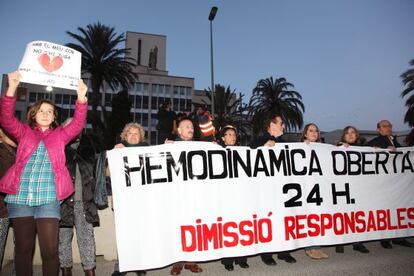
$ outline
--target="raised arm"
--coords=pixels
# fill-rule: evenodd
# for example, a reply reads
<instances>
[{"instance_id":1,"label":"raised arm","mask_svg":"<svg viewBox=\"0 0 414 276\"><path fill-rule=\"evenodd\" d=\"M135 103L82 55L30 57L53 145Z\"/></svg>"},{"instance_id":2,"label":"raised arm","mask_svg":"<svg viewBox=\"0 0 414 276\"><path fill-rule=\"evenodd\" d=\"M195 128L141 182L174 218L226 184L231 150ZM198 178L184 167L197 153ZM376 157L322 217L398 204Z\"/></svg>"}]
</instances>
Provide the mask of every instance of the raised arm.
<instances>
[{"instance_id":1,"label":"raised arm","mask_svg":"<svg viewBox=\"0 0 414 276\"><path fill-rule=\"evenodd\" d=\"M77 98L75 111L73 120L66 126L64 127L65 139L66 144L70 142L74 138L81 133L82 129L85 127L88 108L86 93L88 88L82 80L79 80L77 92Z\"/></svg>"},{"instance_id":2,"label":"raised arm","mask_svg":"<svg viewBox=\"0 0 414 276\"><path fill-rule=\"evenodd\" d=\"M19 85L21 76L19 72L18 71L14 71L14 72L8 74L8 86L9 84L6 94L6 96L11 97L15 97L15 95L18 85Z\"/></svg>"},{"instance_id":3,"label":"raised arm","mask_svg":"<svg viewBox=\"0 0 414 276\"><path fill-rule=\"evenodd\" d=\"M9 85L7 90L1 101L0 116L0 123L2 126L8 133L19 141L21 136L23 132L24 124L19 121L14 115L16 100L15 94L20 81L21 74L17 71L8 74L8 83Z\"/></svg>"}]
</instances>

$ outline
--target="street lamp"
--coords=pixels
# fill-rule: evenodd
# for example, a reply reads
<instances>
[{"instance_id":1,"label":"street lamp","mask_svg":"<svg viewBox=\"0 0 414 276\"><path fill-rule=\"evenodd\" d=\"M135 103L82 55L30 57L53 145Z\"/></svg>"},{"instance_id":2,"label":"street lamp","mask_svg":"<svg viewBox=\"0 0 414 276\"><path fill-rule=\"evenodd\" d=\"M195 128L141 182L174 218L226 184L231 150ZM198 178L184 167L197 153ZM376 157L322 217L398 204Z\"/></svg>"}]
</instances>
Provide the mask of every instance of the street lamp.
<instances>
[{"instance_id":1,"label":"street lamp","mask_svg":"<svg viewBox=\"0 0 414 276\"><path fill-rule=\"evenodd\" d=\"M214 94L215 90L214 83L214 78L213 59L213 43L212 26L212 22L214 19L216 15L218 8L215 6L214 5L211 9L208 19L210 22L210 36L211 56L210 54L211 62L211 101L212 107L211 111L213 116L214 116Z\"/></svg>"}]
</instances>

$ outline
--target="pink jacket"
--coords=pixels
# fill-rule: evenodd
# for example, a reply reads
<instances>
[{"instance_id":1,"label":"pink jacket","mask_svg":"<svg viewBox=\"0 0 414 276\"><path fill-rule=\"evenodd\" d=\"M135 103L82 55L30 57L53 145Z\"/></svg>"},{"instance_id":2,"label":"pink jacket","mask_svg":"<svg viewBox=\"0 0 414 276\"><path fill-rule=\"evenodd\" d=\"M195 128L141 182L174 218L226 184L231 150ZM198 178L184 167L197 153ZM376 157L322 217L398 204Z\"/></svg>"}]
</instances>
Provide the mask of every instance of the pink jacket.
<instances>
[{"instance_id":1,"label":"pink jacket","mask_svg":"<svg viewBox=\"0 0 414 276\"><path fill-rule=\"evenodd\" d=\"M64 127L60 126L52 130L41 131L36 129L31 129L28 125L21 122L13 116L16 102L16 97L3 96L1 103L0 116L0 125L12 136L17 140L18 144L15 163L0 180L0 191L9 194L17 194L20 183L20 178L25 166L41 140L44 142L53 170L55 178L56 195L58 200L63 200L72 194L74 190L71 178L65 164L66 163L65 154L65 145L67 144L81 132L85 125L88 104L76 102L76 108L73 121Z\"/></svg>"}]
</instances>

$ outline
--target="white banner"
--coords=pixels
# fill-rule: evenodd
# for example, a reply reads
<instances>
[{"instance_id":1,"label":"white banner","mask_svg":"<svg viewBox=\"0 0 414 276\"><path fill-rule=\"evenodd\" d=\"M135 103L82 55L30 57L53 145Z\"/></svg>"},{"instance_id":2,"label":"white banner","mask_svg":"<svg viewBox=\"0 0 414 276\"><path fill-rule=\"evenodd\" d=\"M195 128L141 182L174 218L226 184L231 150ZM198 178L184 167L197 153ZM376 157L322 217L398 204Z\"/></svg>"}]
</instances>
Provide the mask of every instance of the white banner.
<instances>
[{"instance_id":1,"label":"white banner","mask_svg":"<svg viewBox=\"0 0 414 276\"><path fill-rule=\"evenodd\" d=\"M68 89L76 90L81 74L81 53L71 48L45 41L32 41L27 46L23 58L19 66L19 71L21 74L21 82L37 84L47 86L58 87Z\"/></svg>"},{"instance_id":2,"label":"white banner","mask_svg":"<svg viewBox=\"0 0 414 276\"><path fill-rule=\"evenodd\" d=\"M275 252L315 245L329 245L414 235L414 157L413 148L400 148L395 152L363 147L352 147L346 148L322 144L284 143L271 148L263 147L254 150L246 147L223 148L215 144L203 142L176 142L168 145L115 149L108 152L114 202L116 234L120 266L121 271L156 268L180 261L202 261L235 256L253 255L262 252Z\"/></svg>"}]
</instances>

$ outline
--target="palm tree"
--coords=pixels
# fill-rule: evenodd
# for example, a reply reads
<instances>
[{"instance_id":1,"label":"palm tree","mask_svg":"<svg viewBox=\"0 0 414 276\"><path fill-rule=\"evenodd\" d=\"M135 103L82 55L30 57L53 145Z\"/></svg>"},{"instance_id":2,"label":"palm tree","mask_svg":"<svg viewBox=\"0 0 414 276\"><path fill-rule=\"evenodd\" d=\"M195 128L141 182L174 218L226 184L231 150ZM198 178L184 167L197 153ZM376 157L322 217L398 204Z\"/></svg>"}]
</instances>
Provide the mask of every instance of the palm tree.
<instances>
[{"instance_id":1,"label":"palm tree","mask_svg":"<svg viewBox=\"0 0 414 276\"><path fill-rule=\"evenodd\" d=\"M214 118L214 122L216 129L218 129L226 124L230 124L238 111L238 108L242 102L243 95L240 94L238 99L237 94L235 90L232 91L229 86L226 88L220 84L216 84L214 94L214 107L215 111ZM208 90L204 90L211 104L211 90L210 88Z\"/></svg>"},{"instance_id":2,"label":"palm tree","mask_svg":"<svg viewBox=\"0 0 414 276\"><path fill-rule=\"evenodd\" d=\"M88 24L86 29L78 27L79 34L74 33L67 31L68 35L76 40L80 44L69 43L65 45L82 53L82 73L87 73L91 79L92 87L92 97L91 101L93 113L96 115L97 111L97 107L100 103L101 96L100 89L105 81L114 92L119 86L127 90L133 82L134 83L137 77L133 70L134 64L132 59L125 56L129 50L125 48L119 48L119 44L125 41L124 34L118 35L113 28L99 23Z\"/></svg>"},{"instance_id":3,"label":"palm tree","mask_svg":"<svg viewBox=\"0 0 414 276\"><path fill-rule=\"evenodd\" d=\"M408 99L406 101L406 105L408 109L406 113L404 118L404 122L409 124L412 127L414 127L414 93L413 93L409 96L407 95L414 91L414 68L410 68L405 72L401 75L402 81L404 85L405 89L402 91L401 96L402 97L408 96ZM414 60L413 58L410 62L410 66L414 66Z\"/></svg>"},{"instance_id":4,"label":"palm tree","mask_svg":"<svg viewBox=\"0 0 414 276\"><path fill-rule=\"evenodd\" d=\"M262 127L267 114L272 113L276 113L280 114L288 131L296 130L301 128L303 124L303 114L305 110L301 95L297 92L293 90L294 85L286 81L286 78L275 78L272 77L259 80L256 86L253 90L253 93L248 105L249 111L248 113L251 118L253 126L253 134L258 132Z\"/></svg>"}]
</instances>

